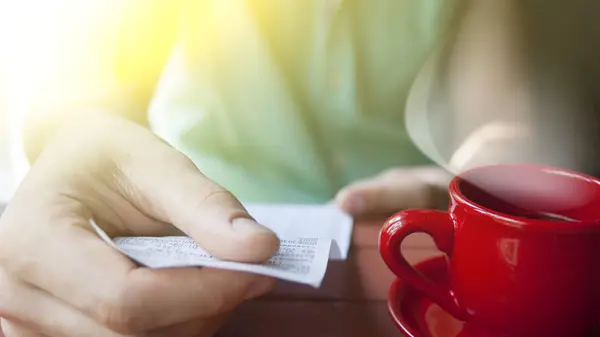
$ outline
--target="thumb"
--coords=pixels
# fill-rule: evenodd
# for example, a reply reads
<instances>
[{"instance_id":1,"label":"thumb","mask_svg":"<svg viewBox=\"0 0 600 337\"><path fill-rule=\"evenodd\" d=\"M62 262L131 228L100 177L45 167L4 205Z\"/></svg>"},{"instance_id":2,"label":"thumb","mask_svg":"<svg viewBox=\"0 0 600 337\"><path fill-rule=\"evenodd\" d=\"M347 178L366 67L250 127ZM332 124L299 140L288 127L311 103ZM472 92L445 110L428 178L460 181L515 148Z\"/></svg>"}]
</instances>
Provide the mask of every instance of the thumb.
<instances>
[{"instance_id":1,"label":"thumb","mask_svg":"<svg viewBox=\"0 0 600 337\"><path fill-rule=\"evenodd\" d=\"M144 201L137 203L145 213L160 220L174 225L192 238L204 249L219 259L243 262L264 262L275 254L279 246L279 240L273 232L255 221L237 199L229 192L203 175L192 162L175 150L169 148L168 158L161 160L165 165L140 165L146 170L127 170L136 174L126 177L138 196L135 199Z\"/></svg>"}]
</instances>

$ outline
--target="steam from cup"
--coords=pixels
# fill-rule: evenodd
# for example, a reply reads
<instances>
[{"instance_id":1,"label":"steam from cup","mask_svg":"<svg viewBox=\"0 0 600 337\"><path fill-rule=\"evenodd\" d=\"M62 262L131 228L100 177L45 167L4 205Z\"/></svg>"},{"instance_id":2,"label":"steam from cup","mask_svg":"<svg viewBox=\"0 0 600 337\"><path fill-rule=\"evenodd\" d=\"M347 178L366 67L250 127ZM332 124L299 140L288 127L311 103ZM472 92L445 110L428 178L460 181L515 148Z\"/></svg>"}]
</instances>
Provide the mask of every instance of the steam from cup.
<instances>
[{"instance_id":1,"label":"steam from cup","mask_svg":"<svg viewBox=\"0 0 600 337\"><path fill-rule=\"evenodd\" d=\"M413 142L427 157L454 176L474 168L503 164L533 164L561 168L589 174L596 166L593 147L584 135L584 126L588 120L581 107L569 100L567 95L556 95L553 90L535 92L538 104L506 104L516 110L505 112L493 108L489 111L480 110L482 123L459 135L453 127L462 122L460 114L435 92L433 64L429 64L416 81L407 101L405 124L409 135ZM469 182L501 200L512 203L523 202L515 192L529 190L549 205L555 205L555 212L561 208L578 208L590 203L593 196L588 189L578 188L583 186L565 179L553 179L552 175L532 174L508 170L501 175L468 175ZM565 86L563 92L569 92ZM557 171L552 174L563 174Z\"/></svg>"}]
</instances>

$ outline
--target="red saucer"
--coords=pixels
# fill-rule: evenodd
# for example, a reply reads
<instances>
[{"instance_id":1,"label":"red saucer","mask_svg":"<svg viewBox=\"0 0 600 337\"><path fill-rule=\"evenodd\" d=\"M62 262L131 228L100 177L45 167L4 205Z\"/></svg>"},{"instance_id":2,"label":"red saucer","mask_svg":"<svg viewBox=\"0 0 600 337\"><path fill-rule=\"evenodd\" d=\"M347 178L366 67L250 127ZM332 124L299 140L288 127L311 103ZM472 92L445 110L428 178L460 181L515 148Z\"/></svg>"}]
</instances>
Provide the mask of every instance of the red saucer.
<instances>
[{"instance_id":1,"label":"red saucer","mask_svg":"<svg viewBox=\"0 0 600 337\"><path fill-rule=\"evenodd\" d=\"M401 279L396 279L390 289L388 299L388 310L399 329L404 333L406 337L477 337L468 335L463 332L464 323L454 318L431 301L413 288L407 285ZM434 282L448 283L447 270L447 265L445 255L427 260L416 265L415 269Z\"/></svg>"},{"instance_id":2,"label":"red saucer","mask_svg":"<svg viewBox=\"0 0 600 337\"><path fill-rule=\"evenodd\" d=\"M419 292L399 279L395 280L390 289L388 299L388 310L395 324L408 337L489 337L488 333L474 332L474 328L453 317ZM447 264L445 255L427 260L416 265L415 269L430 280L437 283L443 284L448 282ZM599 331L590 332L590 337L600 337Z\"/></svg>"}]
</instances>

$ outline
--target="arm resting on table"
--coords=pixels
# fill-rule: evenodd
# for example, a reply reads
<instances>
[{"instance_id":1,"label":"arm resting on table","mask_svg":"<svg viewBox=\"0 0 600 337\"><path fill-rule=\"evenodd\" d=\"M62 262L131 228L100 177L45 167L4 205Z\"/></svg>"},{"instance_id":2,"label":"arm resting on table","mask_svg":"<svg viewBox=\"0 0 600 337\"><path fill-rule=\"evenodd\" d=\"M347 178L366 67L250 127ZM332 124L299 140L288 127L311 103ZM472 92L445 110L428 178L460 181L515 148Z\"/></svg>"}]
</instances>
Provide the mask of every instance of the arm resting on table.
<instances>
[{"instance_id":1,"label":"arm resting on table","mask_svg":"<svg viewBox=\"0 0 600 337\"><path fill-rule=\"evenodd\" d=\"M600 10L600 3L579 0L566 2L523 1L467 0L455 21L445 45L439 49L423 69L411 91L407 108L408 125L417 144L427 153L433 153L454 172L461 171L471 166L503 162L530 162L561 166L592 174L597 173L599 163L597 151L599 127L595 109L600 92L600 24L591 14Z\"/></svg>"}]
</instances>

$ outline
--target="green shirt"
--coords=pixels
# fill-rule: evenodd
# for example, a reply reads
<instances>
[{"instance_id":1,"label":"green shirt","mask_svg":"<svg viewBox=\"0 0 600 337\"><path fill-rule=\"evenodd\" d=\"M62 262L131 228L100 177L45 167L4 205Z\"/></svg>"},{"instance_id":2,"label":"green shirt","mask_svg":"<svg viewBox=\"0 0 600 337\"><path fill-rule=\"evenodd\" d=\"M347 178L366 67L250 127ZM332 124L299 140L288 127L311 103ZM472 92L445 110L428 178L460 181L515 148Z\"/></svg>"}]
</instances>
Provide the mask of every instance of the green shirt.
<instances>
[{"instance_id":1,"label":"green shirt","mask_svg":"<svg viewBox=\"0 0 600 337\"><path fill-rule=\"evenodd\" d=\"M389 167L420 165L431 162L412 144L405 127L404 110L408 91L424 61L441 40L449 10L442 0L215 0L196 2L187 10L180 39L170 58L157 89L149 111L149 120L154 131L192 158L205 174L246 202L286 202L301 203L324 202L330 200L340 188L355 180L375 175Z\"/></svg>"}]
</instances>

